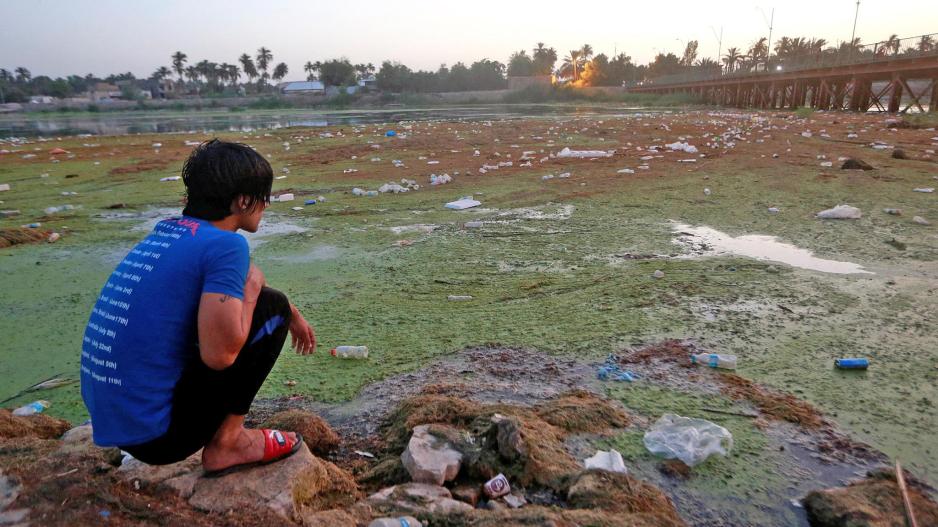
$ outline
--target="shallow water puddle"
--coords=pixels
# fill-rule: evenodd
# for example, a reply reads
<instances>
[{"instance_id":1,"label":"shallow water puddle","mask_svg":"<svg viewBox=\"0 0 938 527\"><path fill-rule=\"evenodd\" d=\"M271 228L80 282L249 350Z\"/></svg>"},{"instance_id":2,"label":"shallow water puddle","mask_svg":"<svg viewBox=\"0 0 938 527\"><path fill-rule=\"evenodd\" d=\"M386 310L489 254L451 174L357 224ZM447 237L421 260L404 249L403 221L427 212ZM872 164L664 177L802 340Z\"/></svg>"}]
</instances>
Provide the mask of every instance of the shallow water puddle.
<instances>
[{"instance_id":1,"label":"shallow water puddle","mask_svg":"<svg viewBox=\"0 0 938 527\"><path fill-rule=\"evenodd\" d=\"M747 235L735 237L705 226L693 227L682 224L675 224L671 227L678 235L674 242L691 249L693 254L686 256L692 257L731 254L767 261L777 262L804 269L836 274L874 274L853 263L817 258L808 250L789 244L777 241L776 237L764 235Z\"/></svg>"}]
</instances>

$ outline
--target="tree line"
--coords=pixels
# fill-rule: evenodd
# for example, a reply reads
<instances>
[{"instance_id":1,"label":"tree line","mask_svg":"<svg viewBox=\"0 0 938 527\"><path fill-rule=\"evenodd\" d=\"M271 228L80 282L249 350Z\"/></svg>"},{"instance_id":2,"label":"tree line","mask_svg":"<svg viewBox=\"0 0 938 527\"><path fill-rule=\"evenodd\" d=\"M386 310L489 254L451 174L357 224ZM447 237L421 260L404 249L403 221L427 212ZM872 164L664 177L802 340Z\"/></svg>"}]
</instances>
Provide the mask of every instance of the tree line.
<instances>
[{"instance_id":1,"label":"tree line","mask_svg":"<svg viewBox=\"0 0 938 527\"><path fill-rule=\"evenodd\" d=\"M687 41L683 54L659 53L648 64L636 65L626 53L617 53L612 56L595 52L588 43L560 57L556 49L539 42L531 51L521 50L512 53L506 64L486 58L467 64L458 62L450 66L444 64L434 71L414 70L399 62L384 61L378 69L372 64L354 64L344 58L305 63L303 68L307 80L318 80L327 86L354 86L361 80L374 78L376 87L382 91L419 93L502 89L507 87L507 76L553 75L560 81L576 86L614 86L659 78L664 76L692 72L715 75L755 71L772 67L785 67L813 61L820 63L829 58L856 58L932 52L938 50L938 44L932 36L923 36L903 49L902 42L896 34L886 40L873 45L862 46L859 38L833 46L825 39L783 36L773 43L774 54L770 54L768 40L762 37L747 48L730 47L718 60L698 57L698 40ZM44 75L33 77L28 69L21 66L11 71L0 67L0 102L24 102L32 95L46 95L61 98L83 95L100 82L119 83L145 89L165 80L173 80L183 93L206 95L225 95L272 92L274 83L282 81L290 72L285 62L274 63L272 50L262 46L254 54L244 53L233 63L204 60L190 62L187 54L179 50L171 55L169 66L160 66L146 79L138 79L130 72L109 75L105 77L71 75L54 79Z\"/></svg>"}]
</instances>

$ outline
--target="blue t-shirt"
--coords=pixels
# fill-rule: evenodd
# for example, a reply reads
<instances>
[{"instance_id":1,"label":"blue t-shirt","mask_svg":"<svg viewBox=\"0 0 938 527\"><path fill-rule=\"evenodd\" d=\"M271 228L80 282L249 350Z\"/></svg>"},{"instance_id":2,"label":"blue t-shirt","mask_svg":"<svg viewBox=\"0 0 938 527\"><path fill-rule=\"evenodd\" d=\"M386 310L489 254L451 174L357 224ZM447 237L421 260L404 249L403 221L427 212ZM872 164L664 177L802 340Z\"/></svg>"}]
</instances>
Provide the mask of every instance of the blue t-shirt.
<instances>
[{"instance_id":1,"label":"blue t-shirt","mask_svg":"<svg viewBox=\"0 0 938 527\"><path fill-rule=\"evenodd\" d=\"M218 293L242 299L250 262L247 242L242 235L216 228L208 221L185 217L162 220L122 261L108 279L94 307L84 334L81 357L81 393L92 419L94 442L102 446L120 446L144 443L165 434L170 422L173 391L186 365L198 356L197 315L201 294Z\"/></svg>"}]
</instances>

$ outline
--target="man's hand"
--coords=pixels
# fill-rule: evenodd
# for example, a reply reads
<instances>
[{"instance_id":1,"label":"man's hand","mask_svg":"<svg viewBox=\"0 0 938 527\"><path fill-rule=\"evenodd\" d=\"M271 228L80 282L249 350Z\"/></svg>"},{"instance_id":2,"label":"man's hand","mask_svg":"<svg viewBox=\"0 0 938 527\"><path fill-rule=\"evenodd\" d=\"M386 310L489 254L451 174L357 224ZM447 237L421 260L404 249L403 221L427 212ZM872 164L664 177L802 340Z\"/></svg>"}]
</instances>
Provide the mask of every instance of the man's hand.
<instances>
[{"instance_id":1,"label":"man's hand","mask_svg":"<svg viewBox=\"0 0 938 527\"><path fill-rule=\"evenodd\" d=\"M308 355L314 352L316 347L316 337L313 329L303 317L295 306L291 305L292 316L289 328L292 339L292 347L296 350L297 354Z\"/></svg>"}]
</instances>

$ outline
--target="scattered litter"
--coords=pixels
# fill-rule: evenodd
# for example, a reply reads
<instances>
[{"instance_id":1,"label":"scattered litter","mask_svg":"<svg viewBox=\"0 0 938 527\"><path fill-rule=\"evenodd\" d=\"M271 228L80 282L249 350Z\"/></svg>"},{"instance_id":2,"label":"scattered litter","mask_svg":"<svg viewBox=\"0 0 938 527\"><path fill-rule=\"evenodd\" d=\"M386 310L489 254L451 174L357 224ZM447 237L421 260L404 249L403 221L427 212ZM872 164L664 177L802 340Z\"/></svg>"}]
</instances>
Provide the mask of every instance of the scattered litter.
<instances>
[{"instance_id":1,"label":"scattered litter","mask_svg":"<svg viewBox=\"0 0 938 527\"><path fill-rule=\"evenodd\" d=\"M920 225L924 225L926 226L931 224L929 221L924 218L920 216L914 216L912 220L915 223Z\"/></svg>"},{"instance_id":2,"label":"scattered litter","mask_svg":"<svg viewBox=\"0 0 938 527\"><path fill-rule=\"evenodd\" d=\"M652 277L656 279L660 279L664 277L665 275L663 271L659 270L655 270L652 275Z\"/></svg>"},{"instance_id":3,"label":"scattered litter","mask_svg":"<svg viewBox=\"0 0 938 527\"><path fill-rule=\"evenodd\" d=\"M20 210L0 210L0 218L7 218L16 216L20 214ZM51 213L46 213L49 214Z\"/></svg>"},{"instance_id":4,"label":"scattered litter","mask_svg":"<svg viewBox=\"0 0 938 527\"><path fill-rule=\"evenodd\" d=\"M527 500L521 495L512 494L508 494L503 497L503 501L510 507L515 509L520 508L526 504L527 504Z\"/></svg>"},{"instance_id":5,"label":"scattered litter","mask_svg":"<svg viewBox=\"0 0 938 527\"><path fill-rule=\"evenodd\" d=\"M164 177L159 180L159 181L163 182L172 181L177 181L182 179L181 176L167 176L169 177Z\"/></svg>"},{"instance_id":6,"label":"scattered litter","mask_svg":"<svg viewBox=\"0 0 938 527\"><path fill-rule=\"evenodd\" d=\"M54 243L60 239L61 235L60 234L56 232L52 232L48 237L48 243Z\"/></svg>"},{"instance_id":7,"label":"scattered litter","mask_svg":"<svg viewBox=\"0 0 938 527\"><path fill-rule=\"evenodd\" d=\"M614 448L609 451L597 451L595 455L584 460L584 466L588 469L598 469L625 474L628 472L621 454Z\"/></svg>"},{"instance_id":8,"label":"scattered litter","mask_svg":"<svg viewBox=\"0 0 938 527\"><path fill-rule=\"evenodd\" d=\"M569 147L566 147L555 156L559 158L592 158L611 157L612 153L600 150L589 150L575 151L570 149Z\"/></svg>"},{"instance_id":9,"label":"scattered litter","mask_svg":"<svg viewBox=\"0 0 938 527\"><path fill-rule=\"evenodd\" d=\"M695 466L714 454L718 454L725 457L733 445L733 438L731 433L725 428L704 419L683 417L675 414L664 414L644 436L643 441L646 448L654 454L661 455L668 459L678 458L690 467Z\"/></svg>"},{"instance_id":10,"label":"scattered litter","mask_svg":"<svg viewBox=\"0 0 938 527\"><path fill-rule=\"evenodd\" d=\"M777 207L769 207L768 210L769 213L776 214L780 212L780 209Z\"/></svg>"},{"instance_id":11,"label":"scattered litter","mask_svg":"<svg viewBox=\"0 0 938 527\"><path fill-rule=\"evenodd\" d=\"M689 356L691 364L700 364L708 366L712 368L726 369L735 370L737 365L737 356L733 355L725 355L709 353L697 353L699 354Z\"/></svg>"},{"instance_id":12,"label":"scattered litter","mask_svg":"<svg viewBox=\"0 0 938 527\"><path fill-rule=\"evenodd\" d=\"M387 517L374 519L371 523L368 524L368 527L421 527L424 525L418 520L411 516L392 517Z\"/></svg>"},{"instance_id":13,"label":"scattered litter","mask_svg":"<svg viewBox=\"0 0 938 527\"><path fill-rule=\"evenodd\" d=\"M297 381L293 380L286 380L285 382L284 380L284 385L288 387L295 387L297 383Z\"/></svg>"},{"instance_id":14,"label":"scattered litter","mask_svg":"<svg viewBox=\"0 0 938 527\"><path fill-rule=\"evenodd\" d=\"M332 349L330 353L334 357L342 359L364 359L368 358L369 351L367 346L353 346L343 345Z\"/></svg>"},{"instance_id":15,"label":"scattered litter","mask_svg":"<svg viewBox=\"0 0 938 527\"><path fill-rule=\"evenodd\" d=\"M295 197L293 193L285 193L278 196L272 197L270 201L283 202L294 201Z\"/></svg>"},{"instance_id":16,"label":"scattered litter","mask_svg":"<svg viewBox=\"0 0 938 527\"><path fill-rule=\"evenodd\" d=\"M616 173L623 174L634 174L635 172L634 170L626 168L616 171L618 172Z\"/></svg>"},{"instance_id":17,"label":"scattered litter","mask_svg":"<svg viewBox=\"0 0 938 527\"><path fill-rule=\"evenodd\" d=\"M354 453L362 457L373 458L375 458L375 455L369 452L357 450L355 450Z\"/></svg>"},{"instance_id":18,"label":"scattered litter","mask_svg":"<svg viewBox=\"0 0 938 527\"><path fill-rule=\"evenodd\" d=\"M835 366L840 369L868 369L869 365L868 359L864 358L842 358L838 359L835 359Z\"/></svg>"},{"instance_id":19,"label":"scattered litter","mask_svg":"<svg viewBox=\"0 0 938 527\"><path fill-rule=\"evenodd\" d=\"M394 137L397 135L396 131L392 130L388 130L385 134L386 137Z\"/></svg>"},{"instance_id":20,"label":"scattered litter","mask_svg":"<svg viewBox=\"0 0 938 527\"><path fill-rule=\"evenodd\" d=\"M378 192L383 193L404 193L409 191L409 188L407 188L395 183L389 183L383 185L379 187Z\"/></svg>"},{"instance_id":21,"label":"scattered litter","mask_svg":"<svg viewBox=\"0 0 938 527\"><path fill-rule=\"evenodd\" d=\"M822 167L828 168L833 166L833 162L829 161L824 161L826 162L823 162L819 165Z\"/></svg>"},{"instance_id":22,"label":"scattered litter","mask_svg":"<svg viewBox=\"0 0 938 527\"><path fill-rule=\"evenodd\" d=\"M49 215L56 214L56 213L68 211L77 210L80 206L77 207L69 204L64 204L66 205L48 207L48 208L44 209L44 214Z\"/></svg>"},{"instance_id":23,"label":"scattered litter","mask_svg":"<svg viewBox=\"0 0 938 527\"><path fill-rule=\"evenodd\" d=\"M290 210L296 211L300 211L304 210L304 208L300 206L295 206L290 208L292 209Z\"/></svg>"},{"instance_id":24,"label":"scattered litter","mask_svg":"<svg viewBox=\"0 0 938 527\"><path fill-rule=\"evenodd\" d=\"M0 192L7 191L9 191L11 188L10 184L0 184Z\"/></svg>"},{"instance_id":25,"label":"scattered litter","mask_svg":"<svg viewBox=\"0 0 938 527\"><path fill-rule=\"evenodd\" d=\"M467 196L455 201L451 202L445 204L445 208L453 210L462 210L479 206L482 203L474 199L470 196Z\"/></svg>"},{"instance_id":26,"label":"scattered litter","mask_svg":"<svg viewBox=\"0 0 938 527\"><path fill-rule=\"evenodd\" d=\"M438 176L434 174L431 174L430 179L430 185L434 186L446 184L452 182L452 177L448 174L443 174Z\"/></svg>"},{"instance_id":27,"label":"scattered litter","mask_svg":"<svg viewBox=\"0 0 938 527\"><path fill-rule=\"evenodd\" d=\"M933 193L935 189L933 188L916 188L912 190L915 192L924 193Z\"/></svg>"},{"instance_id":28,"label":"scattered litter","mask_svg":"<svg viewBox=\"0 0 938 527\"><path fill-rule=\"evenodd\" d=\"M838 205L836 207L822 211L816 214L817 217L821 219L860 219L862 215L861 211L857 208L847 205Z\"/></svg>"},{"instance_id":29,"label":"scattered litter","mask_svg":"<svg viewBox=\"0 0 938 527\"><path fill-rule=\"evenodd\" d=\"M467 222L463 225L467 228L479 228L483 227L483 222L481 221L469 221L471 222Z\"/></svg>"},{"instance_id":30,"label":"scattered litter","mask_svg":"<svg viewBox=\"0 0 938 527\"><path fill-rule=\"evenodd\" d=\"M347 174L354 173L358 172L358 170L353 168L343 169L343 174Z\"/></svg>"},{"instance_id":31,"label":"scattered litter","mask_svg":"<svg viewBox=\"0 0 938 527\"><path fill-rule=\"evenodd\" d=\"M601 381L609 381L634 382L639 376L630 370L623 370L619 364L618 358L615 354L610 354L602 365L597 369L597 379Z\"/></svg>"},{"instance_id":32,"label":"scattered litter","mask_svg":"<svg viewBox=\"0 0 938 527\"><path fill-rule=\"evenodd\" d=\"M309 199L304 201L304 205L315 205L317 202L317 200L313 199Z\"/></svg>"},{"instance_id":33,"label":"scattered litter","mask_svg":"<svg viewBox=\"0 0 938 527\"><path fill-rule=\"evenodd\" d=\"M16 416L27 416L41 413L51 405L48 401L42 400L37 400L13 410L12 414Z\"/></svg>"},{"instance_id":34,"label":"scattered litter","mask_svg":"<svg viewBox=\"0 0 938 527\"><path fill-rule=\"evenodd\" d=\"M507 479L503 474L499 473L499 474L485 483L483 489L485 493L489 498L494 499L509 494L511 490L510 485Z\"/></svg>"},{"instance_id":35,"label":"scattered litter","mask_svg":"<svg viewBox=\"0 0 938 527\"><path fill-rule=\"evenodd\" d=\"M708 188L704 188L704 194L707 196L711 195L711 190Z\"/></svg>"},{"instance_id":36,"label":"scattered litter","mask_svg":"<svg viewBox=\"0 0 938 527\"><path fill-rule=\"evenodd\" d=\"M885 208L884 207L883 212L887 214L897 216L901 216L902 214L902 210L897 208Z\"/></svg>"},{"instance_id":37,"label":"scattered litter","mask_svg":"<svg viewBox=\"0 0 938 527\"><path fill-rule=\"evenodd\" d=\"M450 295L447 297L449 301L453 301L457 302L462 301L469 301L473 300L473 297L468 295Z\"/></svg>"},{"instance_id":38,"label":"scattered litter","mask_svg":"<svg viewBox=\"0 0 938 527\"><path fill-rule=\"evenodd\" d=\"M683 151L690 154L698 153L698 149L696 147L685 142L675 142L675 143L664 145L668 148L673 151Z\"/></svg>"}]
</instances>

